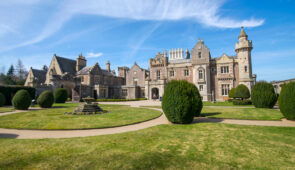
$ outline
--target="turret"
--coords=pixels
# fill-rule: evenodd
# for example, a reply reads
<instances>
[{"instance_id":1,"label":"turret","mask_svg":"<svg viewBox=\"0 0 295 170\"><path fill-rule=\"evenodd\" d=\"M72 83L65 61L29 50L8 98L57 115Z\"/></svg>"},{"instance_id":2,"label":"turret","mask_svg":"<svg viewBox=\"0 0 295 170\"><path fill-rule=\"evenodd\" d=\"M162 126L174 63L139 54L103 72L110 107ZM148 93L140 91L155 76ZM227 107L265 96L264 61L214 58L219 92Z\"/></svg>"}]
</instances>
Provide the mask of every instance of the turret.
<instances>
[{"instance_id":1,"label":"turret","mask_svg":"<svg viewBox=\"0 0 295 170\"><path fill-rule=\"evenodd\" d=\"M111 71L110 68L110 63L111 62L107 61L106 65L106 69L109 73Z\"/></svg>"},{"instance_id":2,"label":"turret","mask_svg":"<svg viewBox=\"0 0 295 170\"><path fill-rule=\"evenodd\" d=\"M76 71L78 72L79 71L86 66L86 60L84 56L83 57L82 52L78 57L76 61Z\"/></svg>"},{"instance_id":3,"label":"turret","mask_svg":"<svg viewBox=\"0 0 295 170\"><path fill-rule=\"evenodd\" d=\"M241 27L241 31L239 36L238 39L239 40L235 45L235 49L238 60L239 66L239 84L245 84L250 90L254 82L252 75L252 65L251 52L253 48L252 45L252 41L248 40L248 36L245 31L243 27Z\"/></svg>"}]
</instances>

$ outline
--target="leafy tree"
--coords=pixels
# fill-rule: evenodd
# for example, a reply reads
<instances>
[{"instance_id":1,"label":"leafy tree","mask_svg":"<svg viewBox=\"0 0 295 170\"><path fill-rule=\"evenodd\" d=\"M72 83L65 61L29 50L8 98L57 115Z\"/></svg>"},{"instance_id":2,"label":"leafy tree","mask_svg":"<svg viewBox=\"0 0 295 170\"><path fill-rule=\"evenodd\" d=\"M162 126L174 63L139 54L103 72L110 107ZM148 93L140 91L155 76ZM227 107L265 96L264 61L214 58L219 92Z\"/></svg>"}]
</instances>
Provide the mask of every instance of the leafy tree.
<instances>
[{"instance_id":1,"label":"leafy tree","mask_svg":"<svg viewBox=\"0 0 295 170\"><path fill-rule=\"evenodd\" d=\"M284 84L280 93L279 100L279 106L280 110L285 117L289 120L295 120L295 82L289 82L291 83Z\"/></svg>"},{"instance_id":2,"label":"leafy tree","mask_svg":"<svg viewBox=\"0 0 295 170\"><path fill-rule=\"evenodd\" d=\"M241 84L235 89L235 93L234 97L237 98L239 98L243 100L246 99L250 98L250 92L248 88L248 87L243 84Z\"/></svg>"},{"instance_id":3,"label":"leafy tree","mask_svg":"<svg viewBox=\"0 0 295 170\"><path fill-rule=\"evenodd\" d=\"M253 86L252 90L251 97L252 102L256 108L273 108L277 100L277 96L274 90L274 89L273 85L264 81L260 81L262 82L258 82Z\"/></svg>"},{"instance_id":4,"label":"leafy tree","mask_svg":"<svg viewBox=\"0 0 295 170\"><path fill-rule=\"evenodd\" d=\"M235 92L236 88L231 88L231 90L229 92L229 96L230 98L234 98L235 96Z\"/></svg>"}]
</instances>

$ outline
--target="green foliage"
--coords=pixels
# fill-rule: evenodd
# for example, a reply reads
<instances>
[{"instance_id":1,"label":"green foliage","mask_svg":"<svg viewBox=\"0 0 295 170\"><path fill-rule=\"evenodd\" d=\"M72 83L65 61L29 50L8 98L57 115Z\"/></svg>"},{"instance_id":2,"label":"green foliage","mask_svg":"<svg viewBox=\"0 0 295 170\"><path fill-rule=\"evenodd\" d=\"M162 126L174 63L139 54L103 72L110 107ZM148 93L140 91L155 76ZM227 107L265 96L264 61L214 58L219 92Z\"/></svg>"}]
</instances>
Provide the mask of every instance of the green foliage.
<instances>
[{"instance_id":1,"label":"green foliage","mask_svg":"<svg viewBox=\"0 0 295 170\"><path fill-rule=\"evenodd\" d=\"M236 99L232 100L233 104L236 105L251 105L252 104L251 100L243 100Z\"/></svg>"},{"instance_id":2,"label":"green foliage","mask_svg":"<svg viewBox=\"0 0 295 170\"><path fill-rule=\"evenodd\" d=\"M283 85L282 89L280 93L279 100L279 106L280 110L285 117L290 120L295 120L295 82L291 82L284 85Z\"/></svg>"},{"instance_id":3,"label":"green foliage","mask_svg":"<svg viewBox=\"0 0 295 170\"><path fill-rule=\"evenodd\" d=\"M54 97L51 91L45 91L38 97L37 102L39 106L40 104L40 107L44 108L48 108L52 107L52 106L54 102Z\"/></svg>"},{"instance_id":4,"label":"green foliage","mask_svg":"<svg viewBox=\"0 0 295 170\"><path fill-rule=\"evenodd\" d=\"M54 99L55 103L65 103L65 102L67 99L67 90L63 88L59 88L55 90L54 95Z\"/></svg>"},{"instance_id":5,"label":"green foliage","mask_svg":"<svg viewBox=\"0 0 295 170\"><path fill-rule=\"evenodd\" d=\"M173 123L181 123L179 124L191 123L193 120L194 116L199 116L202 109L203 105L199 92L195 85L184 80L176 81L178 80L171 80L167 85L164 92L162 103L162 107L165 114L169 121Z\"/></svg>"},{"instance_id":6,"label":"green foliage","mask_svg":"<svg viewBox=\"0 0 295 170\"><path fill-rule=\"evenodd\" d=\"M28 91L30 95L30 96L33 100L35 97L35 90L36 92L35 88L31 87L17 86L0 86L0 93L1 93L5 96L6 100L5 106L6 105L11 105L11 101L14 94L18 91L23 89L24 90Z\"/></svg>"},{"instance_id":7,"label":"green foliage","mask_svg":"<svg viewBox=\"0 0 295 170\"><path fill-rule=\"evenodd\" d=\"M27 92L29 91L23 90L19 90L14 96L12 100L13 107L18 110L27 110L29 107L31 103L31 97L29 93Z\"/></svg>"},{"instance_id":8,"label":"green foliage","mask_svg":"<svg viewBox=\"0 0 295 170\"><path fill-rule=\"evenodd\" d=\"M252 88L251 99L253 103L256 108L273 108L277 100L277 96L272 85L272 84L263 81L261 82L257 82Z\"/></svg>"},{"instance_id":9,"label":"green foliage","mask_svg":"<svg viewBox=\"0 0 295 170\"><path fill-rule=\"evenodd\" d=\"M96 101L101 102L119 102L130 101L134 101L147 100L147 98L137 98L135 99L96 99Z\"/></svg>"},{"instance_id":10,"label":"green foliage","mask_svg":"<svg viewBox=\"0 0 295 170\"><path fill-rule=\"evenodd\" d=\"M250 92L248 88L248 87L243 84L240 84L235 90L234 98L238 98L243 99L241 100L248 99L250 96Z\"/></svg>"},{"instance_id":11,"label":"green foliage","mask_svg":"<svg viewBox=\"0 0 295 170\"><path fill-rule=\"evenodd\" d=\"M235 96L235 92L236 88L232 88L229 92L229 98L234 98Z\"/></svg>"},{"instance_id":12,"label":"green foliage","mask_svg":"<svg viewBox=\"0 0 295 170\"><path fill-rule=\"evenodd\" d=\"M6 100L4 95L1 93L0 94L0 107L1 107L5 104Z\"/></svg>"}]
</instances>

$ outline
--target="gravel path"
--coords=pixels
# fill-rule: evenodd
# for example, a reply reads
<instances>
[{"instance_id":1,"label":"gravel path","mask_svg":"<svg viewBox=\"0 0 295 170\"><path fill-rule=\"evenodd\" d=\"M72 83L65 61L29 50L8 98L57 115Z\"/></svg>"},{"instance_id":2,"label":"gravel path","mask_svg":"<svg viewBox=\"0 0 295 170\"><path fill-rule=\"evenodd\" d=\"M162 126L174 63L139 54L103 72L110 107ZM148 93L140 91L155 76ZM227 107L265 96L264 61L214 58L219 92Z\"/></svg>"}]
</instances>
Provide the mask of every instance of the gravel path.
<instances>
[{"instance_id":1,"label":"gravel path","mask_svg":"<svg viewBox=\"0 0 295 170\"><path fill-rule=\"evenodd\" d=\"M122 133L139 130L159 125L164 124L169 124L167 119L163 113L162 116L152 120L136 124L119 127L100 129L76 130L26 130L10 129L0 128L0 138L7 138L28 139L54 138L65 138L80 137L93 136ZM283 121L274 121L252 120L223 119L219 118L200 117L195 119L193 123L219 123L232 124L245 125L268 126L293 127L295 127L295 121L281 120ZM111 104L130 105L131 107L148 106L152 106L161 105L161 103L156 101L134 101L130 102L100 102L106 104ZM1 113L0 116L22 112L25 111L15 111L13 112ZM162 111L162 109L154 108L149 108L152 109Z\"/></svg>"}]
</instances>

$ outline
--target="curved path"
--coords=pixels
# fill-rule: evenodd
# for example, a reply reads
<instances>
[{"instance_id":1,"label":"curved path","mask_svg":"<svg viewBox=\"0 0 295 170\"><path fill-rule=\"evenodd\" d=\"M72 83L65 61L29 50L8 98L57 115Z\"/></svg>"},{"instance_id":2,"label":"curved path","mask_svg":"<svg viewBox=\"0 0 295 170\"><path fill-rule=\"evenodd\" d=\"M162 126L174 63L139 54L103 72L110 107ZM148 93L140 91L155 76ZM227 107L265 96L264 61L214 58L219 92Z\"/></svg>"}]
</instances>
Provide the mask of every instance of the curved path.
<instances>
[{"instance_id":1,"label":"curved path","mask_svg":"<svg viewBox=\"0 0 295 170\"><path fill-rule=\"evenodd\" d=\"M75 130L26 130L10 129L0 128L0 138L8 138L29 139L54 138L63 138L82 137L104 135L121 133L139 130L159 125L164 124L169 124L169 122L163 113L161 116L155 119L148 121L136 124L119 127L100 129ZM295 127L295 121L289 121L285 120L281 121L274 121L252 120L229 119L215 118L202 117L200 118L196 118L193 123L218 123L233 124L246 125L269 126L294 127ZM152 101L138 101L136 102L123 102L125 103L117 102L104 102L104 104L113 104L130 105L131 107L148 106L154 106L159 103ZM20 111L16 111L14 112L9 112L0 114L2 116L9 114L16 114ZM150 108L151 109L162 111L162 109Z\"/></svg>"}]
</instances>

